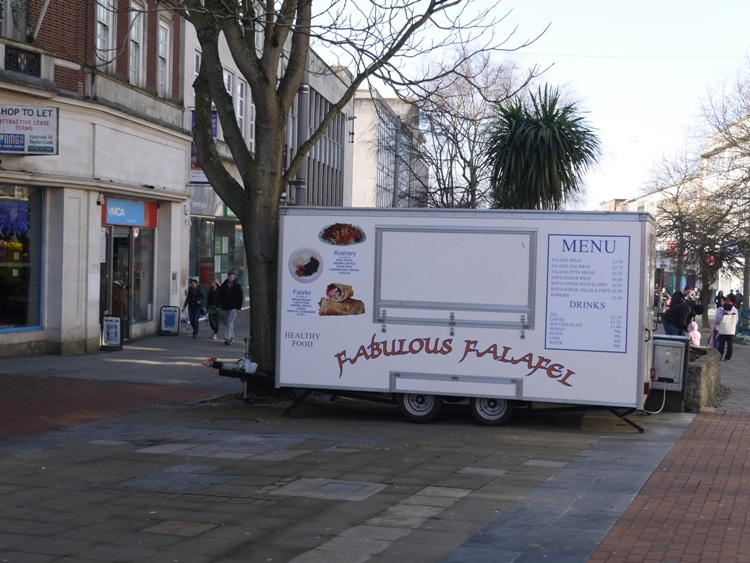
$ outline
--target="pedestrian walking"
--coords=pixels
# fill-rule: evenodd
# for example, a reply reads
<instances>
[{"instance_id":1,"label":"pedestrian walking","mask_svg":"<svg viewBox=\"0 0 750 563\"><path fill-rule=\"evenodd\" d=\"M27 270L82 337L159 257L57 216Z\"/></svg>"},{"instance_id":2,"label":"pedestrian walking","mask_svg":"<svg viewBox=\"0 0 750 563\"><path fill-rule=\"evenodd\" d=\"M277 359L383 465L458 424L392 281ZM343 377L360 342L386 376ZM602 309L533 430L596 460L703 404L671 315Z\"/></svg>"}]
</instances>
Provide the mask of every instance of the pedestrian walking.
<instances>
[{"instance_id":1,"label":"pedestrian walking","mask_svg":"<svg viewBox=\"0 0 750 563\"><path fill-rule=\"evenodd\" d=\"M198 279L193 278L190 281L183 307L183 313L187 308L188 314L189 322L193 330L193 338L196 338L198 333L200 316L206 304L207 297L205 292L199 284Z\"/></svg>"},{"instance_id":2,"label":"pedestrian walking","mask_svg":"<svg viewBox=\"0 0 750 563\"><path fill-rule=\"evenodd\" d=\"M721 356L724 361L730 361L733 354L733 341L739 316L738 312L732 301L727 300L721 308L717 310L715 320L715 326L718 331L718 350Z\"/></svg>"},{"instance_id":3,"label":"pedestrian walking","mask_svg":"<svg viewBox=\"0 0 750 563\"><path fill-rule=\"evenodd\" d=\"M725 298L724 294L722 290L719 290L714 300L715 306L717 310L723 306L725 299Z\"/></svg>"},{"instance_id":4,"label":"pedestrian walking","mask_svg":"<svg viewBox=\"0 0 750 563\"><path fill-rule=\"evenodd\" d=\"M220 312L218 302L220 283L214 276L209 282L209 289L207 295L207 321L212 331L212 339L216 340L218 336Z\"/></svg>"},{"instance_id":5,"label":"pedestrian walking","mask_svg":"<svg viewBox=\"0 0 750 563\"><path fill-rule=\"evenodd\" d=\"M230 345L234 339L234 323L237 315L241 309L244 299L241 285L237 281L233 272L229 272L226 279L219 288L218 295L218 303L221 313L221 317L224 324L224 341L225 345Z\"/></svg>"}]
</instances>

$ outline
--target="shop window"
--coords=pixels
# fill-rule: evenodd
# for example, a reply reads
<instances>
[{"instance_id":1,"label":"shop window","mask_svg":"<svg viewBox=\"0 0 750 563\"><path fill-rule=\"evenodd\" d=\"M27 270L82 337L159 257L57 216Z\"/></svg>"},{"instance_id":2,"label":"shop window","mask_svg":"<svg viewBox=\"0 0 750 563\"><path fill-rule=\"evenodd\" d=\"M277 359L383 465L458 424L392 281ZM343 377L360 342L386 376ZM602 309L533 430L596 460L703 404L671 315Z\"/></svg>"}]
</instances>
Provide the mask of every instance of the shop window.
<instances>
[{"instance_id":1,"label":"shop window","mask_svg":"<svg viewBox=\"0 0 750 563\"><path fill-rule=\"evenodd\" d=\"M207 287L210 280L218 270L215 269L214 256L214 221L203 219L193 219L193 232L191 240L190 267L189 271L192 278L197 276L202 286Z\"/></svg>"},{"instance_id":2,"label":"shop window","mask_svg":"<svg viewBox=\"0 0 750 563\"><path fill-rule=\"evenodd\" d=\"M0 186L0 330L22 327L41 326L40 289L41 267L41 216L42 192L40 188L17 186Z\"/></svg>"},{"instance_id":3,"label":"shop window","mask_svg":"<svg viewBox=\"0 0 750 563\"><path fill-rule=\"evenodd\" d=\"M154 286L154 263L153 254L155 230L148 228L133 228L133 282L132 286L133 304L132 318L134 323L153 320L154 316L153 304Z\"/></svg>"}]
</instances>

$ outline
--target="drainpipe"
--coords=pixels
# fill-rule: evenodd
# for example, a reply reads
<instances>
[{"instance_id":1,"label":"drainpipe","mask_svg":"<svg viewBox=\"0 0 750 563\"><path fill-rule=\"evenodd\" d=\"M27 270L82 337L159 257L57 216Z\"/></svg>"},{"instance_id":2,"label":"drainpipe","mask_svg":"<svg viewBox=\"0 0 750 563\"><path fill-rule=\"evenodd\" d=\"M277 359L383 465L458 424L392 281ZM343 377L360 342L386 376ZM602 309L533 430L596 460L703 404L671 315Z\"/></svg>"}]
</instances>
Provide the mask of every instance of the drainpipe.
<instances>
[{"instance_id":1,"label":"drainpipe","mask_svg":"<svg viewBox=\"0 0 750 563\"><path fill-rule=\"evenodd\" d=\"M394 168L394 179L393 188L392 207L397 208L399 197L398 192L400 180L400 149L401 127L401 120L399 115L396 119L394 127L395 127L395 148L394 153L395 157Z\"/></svg>"},{"instance_id":2,"label":"drainpipe","mask_svg":"<svg viewBox=\"0 0 750 563\"><path fill-rule=\"evenodd\" d=\"M309 133L309 109L310 87L307 81L308 78L306 74L303 82L298 91L297 110L297 153L302 144L308 139ZM306 196L307 188L308 166L308 157L305 157L296 174L295 180L292 183L295 189L294 206L303 206L307 205Z\"/></svg>"},{"instance_id":3,"label":"drainpipe","mask_svg":"<svg viewBox=\"0 0 750 563\"><path fill-rule=\"evenodd\" d=\"M38 34L43 21L45 16L46 11L49 5L51 0L45 0L40 10L36 25L32 33L29 38L29 42L32 43L34 42Z\"/></svg>"}]
</instances>

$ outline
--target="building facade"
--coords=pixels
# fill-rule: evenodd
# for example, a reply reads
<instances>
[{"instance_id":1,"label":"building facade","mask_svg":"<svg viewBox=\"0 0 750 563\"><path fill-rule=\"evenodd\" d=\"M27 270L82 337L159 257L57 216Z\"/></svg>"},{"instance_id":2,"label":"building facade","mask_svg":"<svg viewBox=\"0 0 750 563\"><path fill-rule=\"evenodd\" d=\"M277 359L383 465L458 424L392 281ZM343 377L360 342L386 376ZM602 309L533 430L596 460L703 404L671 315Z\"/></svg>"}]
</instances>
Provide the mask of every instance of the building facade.
<instances>
[{"instance_id":1,"label":"building facade","mask_svg":"<svg viewBox=\"0 0 750 563\"><path fill-rule=\"evenodd\" d=\"M186 241L190 134L184 129L184 90L180 54L184 24L174 13L161 9L155 0L101 0L85 2L52 2L41 0L1 0L0 53L0 198L0 356L43 353L83 353L100 349L103 316L118 317L122 340L156 332L161 306L180 303L180 289L188 273L182 241Z\"/></svg>"},{"instance_id":2,"label":"building facade","mask_svg":"<svg viewBox=\"0 0 750 563\"><path fill-rule=\"evenodd\" d=\"M344 205L355 207L418 207L424 205L425 199L420 193L427 184L427 168L420 154L420 147L424 142L419 130L419 112L416 106L395 98L383 98L375 88L357 90L355 98L354 114L356 118L352 123L350 133L354 148L354 174L351 190L346 193Z\"/></svg>"},{"instance_id":3,"label":"building facade","mask_svg":"<svg viewBox=\"0 0 750 563\"><path fill-rule=\"evenodd\" d=\"M64 354L87 353L102 348L105 319L117 319L119 338L126 340L159 332L162 306L182 306L189 277L198 277L203 285L233 270L246 285L243 234L237 220L205 180L192 145L194 93L191 87L202 57L193 27L155 0L89 0L75 3L43 0L0 0L0 293L0 356L48 353ZM369 106L354 100L342 108L286 190L288 205L343 206L413 205L411 175L416 113L408 105L394 109L385 99L368 96ZM287 121L287 163L352 81L346 69L332 67L311 51L306 76ZM225 51L224 86L232 93L237 118L249 147L253 150L255 110L250 90ZM214 134L231 171L231 158L218 123Z\"/></svg>"}]
</instances>

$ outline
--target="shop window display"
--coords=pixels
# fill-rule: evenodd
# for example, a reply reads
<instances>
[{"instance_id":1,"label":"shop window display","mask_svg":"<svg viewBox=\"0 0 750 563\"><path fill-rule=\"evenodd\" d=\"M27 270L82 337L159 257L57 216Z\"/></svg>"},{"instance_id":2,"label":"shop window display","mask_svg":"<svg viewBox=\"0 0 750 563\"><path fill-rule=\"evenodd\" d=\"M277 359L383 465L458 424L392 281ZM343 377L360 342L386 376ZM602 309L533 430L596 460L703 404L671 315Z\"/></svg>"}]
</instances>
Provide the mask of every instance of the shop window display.
<instances>
[{"instance_id":1,"label":"shop window display","mask_svg":"<svg viewBox=\"0 0 750 563\"><path fill-rule=\"evenodd\" d=\"M33 187L0 185L0 330L40 325L40 297L41 213L42 189Z\"/></svg>"}]
</instances>

